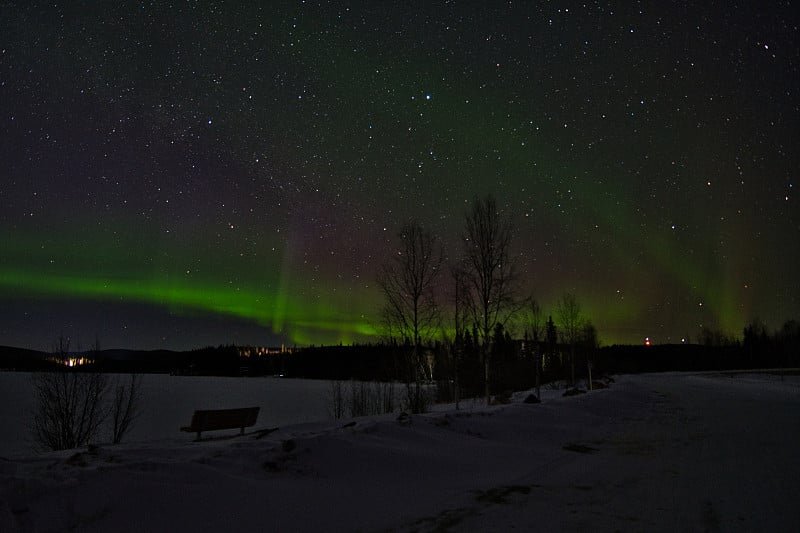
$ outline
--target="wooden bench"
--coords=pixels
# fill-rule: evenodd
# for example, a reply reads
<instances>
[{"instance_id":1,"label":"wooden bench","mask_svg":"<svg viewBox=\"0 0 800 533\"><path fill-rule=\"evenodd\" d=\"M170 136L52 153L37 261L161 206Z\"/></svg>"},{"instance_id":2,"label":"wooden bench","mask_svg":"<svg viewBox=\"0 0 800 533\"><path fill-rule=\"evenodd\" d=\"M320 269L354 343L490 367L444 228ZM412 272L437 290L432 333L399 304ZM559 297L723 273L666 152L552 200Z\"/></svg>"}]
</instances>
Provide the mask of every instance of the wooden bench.
<instances>
[{"instance_id":1,"label":"wooden bench","mask_svg":"<svg viewBox=\"0 0 800 533\"><path fill-rule=\"evenodd\" d=\"M244 434L244 428L255 425L260 407L248 407L243 408L212 410L196 410L192 417L191 424L188 426L180 427L181 431L197 433L197 441L201 440L201 432L208 431L239 428L242 432L239 434Z\"/></svg>"}]
</instances>

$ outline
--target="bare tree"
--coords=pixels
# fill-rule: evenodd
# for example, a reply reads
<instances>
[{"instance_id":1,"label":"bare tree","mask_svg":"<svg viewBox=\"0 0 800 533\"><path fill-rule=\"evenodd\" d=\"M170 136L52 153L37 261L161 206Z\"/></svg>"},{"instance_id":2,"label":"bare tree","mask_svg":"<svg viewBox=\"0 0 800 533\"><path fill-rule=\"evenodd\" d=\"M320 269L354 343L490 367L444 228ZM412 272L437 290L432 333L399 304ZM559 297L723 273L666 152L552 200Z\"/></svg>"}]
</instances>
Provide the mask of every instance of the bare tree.
<instances>
[{"instance_id":1,"label":"bare tree","mask_svg":"<svg viewBox=\"0 0 800 533\"><path fill-rule=\"evenodd\" d=\"M556 310L559 320L559 325L563 340L566 343L570 345L571 385L575 386L575 347L582 335L583 331L583 320L581 316L581 308L574 294L570 293L565 293L559 301Z\"/></svg>"},{"instance_id":2,"label":"bare tree","mask_svg":"<svg viewBox=\"0 0 800 533\"><path fill-rule=\"evenodd\" d=\"M532 340L535 342L539 342L544 339L545 323L540 305L536 299L531 296L528 300L528 308L529 312L527 328Z\"/></svg>"},{"instance_id":3,"label":"bare tree","mask_svg":"<svg viewBox=\"0 0 800 533\"><path fill-rule=\"evenodd\" d=\"M97 372L75 371L63 365L59 371L33 373L32 380L36 404L32 425L33 439L38 447L48 450L60 450L73 448L87 444L95 437L107 414L103 402L107 389L107 380L105 375ZM63 362L69 360L69 339L65 339L62 334L58 339L53 355L56 360Z\"/></svg>"},{"instance_id":4,"label":"bare tree","mask_svg":"<svg viewBox=\"0 0 800 533\"><path fill-rule=\"evenodd\" d=\"M429 379L423 345L431 341L440 326L440 315L434 292L442 263L442 251L434 236L417 221L405 223L398 235L400 247L393 259L382 267L378 277L378 282L385 300L381 315L389 337L411 346L406 378L408 401L412 410L424 409L428 402L424 399L427 393L420 382L421 375Z\"/></svg>"},{"instance_id":5,"label":"bare tree","mask_svg":"<svg viewBox=\"0 0 800 533\"><path fill-rule=\"evenodd\" d=\"M451 342L445 342L450 346L449 350L452 361L453 387L453 393L456 409L460 408L460 384L459 379L460 363L464 348L464 341L468 323L467 302L467 296L469 289L467 276L463 266L451 266L450 273L453 286L453 290L451 295L453 307L453 320L454 334Z\"/></svg>"},{"instance_id":6,"label":"bare tree","mask_svg":"<svg viewBox=\"0 0 800 533\"><path fill-rule=\"evenodd\" d=\"M403 342L411 344L416 352L421 356L421 346L432 338L439 325L439 313L434 294L435 285L440 272L442 261L441 250L432 234L423 228L419 222L411 221L403 226L399 234L400 248L390 263L383 265L378 277L378 282L385 299L382 315L385 326L392 337L396 336Z\"/></svg>"},{"instance_id":7,"label":"bare tree","mask_svg":"<svg viewBox=\"0 0 800 533\"><path fill-rule=\"evenodd\" d=\"M495 200L491 195L483 199L475 198L472 206L465 216L465 232L463 236L465 268L468 290L468 310L479 337L484 369L484 390L487 403L489 402L489 387L490 351L488 347L497 324L504 325L520 308L520 303L515 297L516 284L517 280L510 254L513 231L511 220L500 213Z\"/></svg>"},{"instance_id":8,"label":"bare tree","mask_svg":"<svg viewBox=\"0 0 800 533\"><path fill-rule=\"evenodd\" d=\"M530 349L533 356L535 368L535 385L537 398L540 398L540 387L542 368L542 354L540 348L540 343L543 339L545 331L545 325L540 305L534 297L532 295L527 299L529 312L528 317L528 323L526 329L526 341L529 340L531 345Z\"/></svg>"}]
</instances>

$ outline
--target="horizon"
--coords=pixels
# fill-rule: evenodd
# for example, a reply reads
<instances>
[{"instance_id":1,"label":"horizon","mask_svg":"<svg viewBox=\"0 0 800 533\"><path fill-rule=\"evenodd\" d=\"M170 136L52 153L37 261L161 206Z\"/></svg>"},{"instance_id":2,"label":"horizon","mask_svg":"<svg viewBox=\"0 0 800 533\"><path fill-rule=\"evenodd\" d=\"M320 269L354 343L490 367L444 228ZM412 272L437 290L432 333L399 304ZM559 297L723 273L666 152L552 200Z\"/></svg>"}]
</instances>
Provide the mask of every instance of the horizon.
<instances>
[{"instance_id":1,"label":"horizon","mask_svg":"<svg viewBox=\"0 0 800 533\"><path fill-rule=\"evenodd\" d=\"M99 352L127 351L132 352L155 352L160 351L185 352L232 347L239 348L257 347L262 348L286 348L288 353L308 349L320 349L346 347L386 347L391 346L391 342L385 339L380 340L354 341L349 343L313 344L302 345L239 343L215 343L194 345L177 348L166 348L162 347L150 348L146 347L140 348L125 346L101 346ZM596 349L609 348L624 348L639 347L645 349L661 347L690 347L695 346L718 348L740 345L744 339L740 337L725 337L722 344L707 345L697 339L690 339L659 341L648 337L637 343L606 343L600 342ZM57 353L52 340L46 348L38 348L0 343L0 349L25 350L46 354ZM92 347L78 343L76 347L71 345L72 338L65 336L66 341L71 344L66 353L73 354L86 354L96 351ZM778 333L779 329L766 331L771 337ZM567 342L560 339L556 346L568 346ZM523 342L523 337L511 336L515 342ZM795 322L794 318L786 322ZM541 339L540 344L547 343Z\"/></svg>"}]
</instances>

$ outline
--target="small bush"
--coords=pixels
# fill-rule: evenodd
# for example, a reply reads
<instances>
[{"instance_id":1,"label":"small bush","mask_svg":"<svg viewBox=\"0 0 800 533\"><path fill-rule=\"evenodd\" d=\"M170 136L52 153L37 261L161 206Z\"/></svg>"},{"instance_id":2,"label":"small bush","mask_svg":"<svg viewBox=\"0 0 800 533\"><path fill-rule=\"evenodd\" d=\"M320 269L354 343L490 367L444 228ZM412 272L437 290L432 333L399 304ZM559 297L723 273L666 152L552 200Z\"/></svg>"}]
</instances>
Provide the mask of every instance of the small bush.
<instances>
[{"instance_id":1,"label":"small bush","mask_svg":"<svg viewBox=\"0 0 800 533\"><path fill-rule=\"evenodd\" d=\"M34 413L32 430L34 442L38 448L51 451L70 449L85 445L95 439L99 429L105 420L107 412L104 408L104 400L108 385L107 375L96 373L62 371L53 372L40 372L32 375L32 380L36 405L36 409Z\"/></svg>"},{"instance_id":2,"label":"small bush","mask_svg":"<svg viewBox=\"0 0 800 533\"><path fill-rule=\"evenodd\" d=\"M329 395L329 413L332 418L337 419L345 418L345 396L344 385L342 381L331 381L331 387Z\"/></svg>"},{"instance_id":3,"label":"small bush","mask_svg":"<svg viewBox=\"0 0 800 533\"><path fill-rule=\"evenodd\" d=\"M117 385L110 413L112 421L112 443L119 444L139 414L140 395L141 393L140 387L141 381L140 376L136 374L131 374L129 383L127 387L123 384L116 383Z\"/></svg>"},{"instance_id":4,"label":"small bush","mask_svg":"<svg viewBox=\"0 0 800 533\"><path fill-rule=\"evenodd\" d=\"M96 442L106 421L110 419L111 441L115 444L120 443L138 415L140 400L140 376L131 374L129 385L117 385L109 406L108 395L111 383L108 375L97 372L77 372L65 369L58 371L34 373L31 378L36 402L31 430L35 447L43 451L55 451L75 448Z\"/></svg>"},{"instance_id":5,"label":"small bush","mask_svg":"<svg viewBox=\"0 0 800 533\"><path fill-rule=\"evenodd\" d=\"M427 413L432 402L432 394L436 393L435 387L431 387L423 383L418 381L406 384L406 393L403 406L404 410L414 414Z\"/></svg>"},{"instance_id":6,"label":"small bush","mask_svg":"<svg viewBox=\"0 0 800 533\"><path fill-rule=\"evenodd\" d=\"M396 407L394 384L378 382L362 382L352 381L346 384L341 381L332 381L329 399L329 413L335 419L390 413L394 412Z\"/></svg>"}]
</instances>

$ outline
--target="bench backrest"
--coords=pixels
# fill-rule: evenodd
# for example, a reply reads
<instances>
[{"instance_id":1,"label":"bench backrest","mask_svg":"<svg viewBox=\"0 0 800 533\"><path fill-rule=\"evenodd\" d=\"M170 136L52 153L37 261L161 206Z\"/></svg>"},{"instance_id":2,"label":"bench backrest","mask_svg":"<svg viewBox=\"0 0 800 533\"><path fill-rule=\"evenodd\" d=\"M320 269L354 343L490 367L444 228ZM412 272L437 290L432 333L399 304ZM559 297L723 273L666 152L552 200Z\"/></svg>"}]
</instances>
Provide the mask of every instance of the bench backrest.
<instances>
[{"instance_id":1,"label":"bench backrest","mask_svg":"<svg viewBox=\"0 0 800 533\"><path fill-rule=\"evenodd\" d=\"M226 409L218 410L198 410L194 412L191 424L191 428L196 431L201 431L223 429L243 428L252 426L256 423L260 407L249 407L247 408Z\"/></svg>"}]
</instances>

